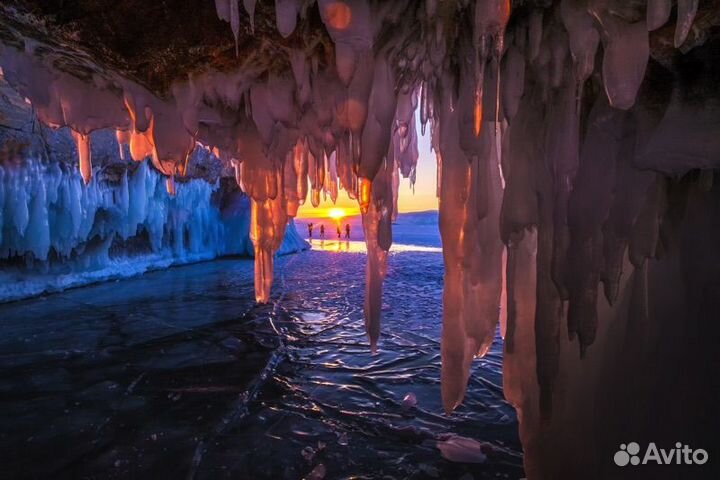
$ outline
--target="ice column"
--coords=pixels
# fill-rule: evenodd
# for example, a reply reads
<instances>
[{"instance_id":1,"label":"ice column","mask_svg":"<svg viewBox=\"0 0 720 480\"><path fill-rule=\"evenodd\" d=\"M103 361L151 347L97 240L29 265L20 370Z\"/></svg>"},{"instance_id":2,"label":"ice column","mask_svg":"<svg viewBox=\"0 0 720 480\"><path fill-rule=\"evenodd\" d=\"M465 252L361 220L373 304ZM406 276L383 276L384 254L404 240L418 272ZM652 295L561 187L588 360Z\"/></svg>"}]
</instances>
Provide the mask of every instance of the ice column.
<instances>
[{"instance_id":1,"label":"ice column","mask_svg":"<svg viewBox=\"0 0 720 480\"><path fill-rule=\"evenodd\" d=\"M285 199L279 194L275 199L258 200L252 199L251 228L250 235L255 249L255 274L254 278L256 299L257 303L265 303L269 302L273 278L274 254L282 243L288 219L283 204Z\"/></svg>"},{"instance_id":2,"label":"ice column","mask_svg":"<svg viewBox=\"0 0 720 480\"><path fill-rule=\"evenodd\" d=\"M72 134L76 142L79 160L79 169L85 185L89 184L92 178L92 160L90 140L90 135L81 133L74 130L72 130Z\"/></svg>"}]
</instances>

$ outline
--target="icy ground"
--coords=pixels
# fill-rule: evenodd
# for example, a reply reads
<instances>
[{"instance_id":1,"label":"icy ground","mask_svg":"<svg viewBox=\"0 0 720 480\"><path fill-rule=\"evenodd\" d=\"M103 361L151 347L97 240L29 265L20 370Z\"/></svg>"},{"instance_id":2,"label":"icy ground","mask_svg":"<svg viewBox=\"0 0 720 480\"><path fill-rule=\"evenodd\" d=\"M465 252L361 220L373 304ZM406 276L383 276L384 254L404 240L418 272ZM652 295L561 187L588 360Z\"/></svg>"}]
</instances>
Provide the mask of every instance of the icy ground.
<instances>
[{"instance_id":1,"label":"icy ground","mask_svg":"<svg viewBox=\"0 0 720 480\"><path fill-rule=\"evenodd\" d=\"M523 477L515 411L502 399L501 346L499 338L485 359L476 361L466 401L452 416L444 416L439 398L442 259L436 245L398 246L390 258L383 310L384 327L378 355L371 357L363 327L362 302L365 257L358 242L314 241L313 250L278 259L271 306L253 306L252 260L228 259L153 272L137 278L91 286L32 300L0 305L0 461L8 477L63 478L248 478L297 479L326 470L325 478L440 478L444 479L517 478ZM452 463L442 457L434 442L450 432L487 443L488 460L482 464ZM417 407L403 408L403 398L410 392L417 396ZM420 226L410 229L422 235Z\"/></svg>"}]
</instances>

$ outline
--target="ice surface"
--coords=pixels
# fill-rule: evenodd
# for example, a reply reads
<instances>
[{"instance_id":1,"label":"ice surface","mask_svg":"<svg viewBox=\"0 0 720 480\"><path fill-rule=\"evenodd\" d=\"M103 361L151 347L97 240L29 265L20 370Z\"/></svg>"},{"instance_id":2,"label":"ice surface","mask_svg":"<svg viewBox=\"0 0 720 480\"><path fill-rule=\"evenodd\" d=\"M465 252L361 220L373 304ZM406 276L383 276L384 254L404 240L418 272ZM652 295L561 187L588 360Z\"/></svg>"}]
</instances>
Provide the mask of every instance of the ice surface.
<instances>
[{"instance_id":1,"label":"ice surface","mask_svg":"<svg viewBox=\"0 0 720 480\"><path fill-rule=\"evenodd\" d=\"M514 410L503 400L501 372L502 348L499 338L485 360L474 365L474 375L483 379L468 386L467 407L451 415L443 415L438 392L439 344L442 285L442 264L436 212L401 215L396 226L397 244L425 236L432 248L400 250L388 258L394 281L385 284L384 331L377 355L371 355L364 336L362 279L366 255L316 251L276 259L275 269L286 280L277 284L278 315L272 322L284 335L283 350L304 364L286 358L264 369L279 341L267 318L271 308L254 306L252 260L232 258L169 269L120 282L109 282L29 301L0 306L3 349L15 353L2 358L5 386L22 379L24 372L11 373L12 365L47 366L42 375L16 384L10 410L24 413L5 420L12 433L8 440L22 442L36 431L37 422L27 423L25 413L35 415L40 424L55 425L57 435L35 439L24 456L7 460L5 472L44 475L110 469L124 475L150 476L171 470L186 474L198 442L178 442L168 431L199 439L218 427L230 431L238 426L252 435L217 435L207 442L195 474L212 476L222 472L242 478L283 477L283 472L294 471L299 479L321 462L327 467L327 478L375 475L380 468L391 476L436 474L441 478L457 478L467 471L518 478L524 475ZM73 451L80 453L100 439L112 450L139 447L136 453L99 456L59 471L56 466L33 461L65 443L73 437ZM448 441L447 431L479 442L489 458L484 464L471 465L446 461L434 441ZM115 429L129 420L108 410L116 402L132 406L135 428L129 436L117 437ZM40 409L24 395L37 391L38 380L64 393L61 398L48 396ZM150 362L174 379L172 385L162 389L143 367ZM112 355L108 355L108 331L120 320L122 335L113 335ZM418 403L406 410L402 401L410 391ZM100 431L85 436L88 424L105 425ZM251 410L240 419L232 414L245 404ZM316 451L312 465L306 462L307 445ZM197 399L204 398L202 418L198 420ZM401 455L413 460L410 466L396 464ZM315 416L318 403L334 406ZM373 406L379 396L386 399L383 409ZM238 460L222 469L227 454ZM152 456L153 465L133 461ZM413 297L412 309L405 308L408 296ZM384 457L387 448L395 449L396 454ZM327 445L319 453L318 439ZM66 422L67 417L90 421ZM82 403L91 394L97 401Z\"/></svg>"},{"instance_id":2,"label":"ice surface","mask_svg":"<svg viewBox=\"0 0 720 480\"><path fill-rule=\"evenodd\" d=\"M488 459L483 450L483 444L473 439L454 435L446 440L441 440L436 443L437 447L445 458L453 462L470 463L483 463Z\"/></svg>"}]
</instances>

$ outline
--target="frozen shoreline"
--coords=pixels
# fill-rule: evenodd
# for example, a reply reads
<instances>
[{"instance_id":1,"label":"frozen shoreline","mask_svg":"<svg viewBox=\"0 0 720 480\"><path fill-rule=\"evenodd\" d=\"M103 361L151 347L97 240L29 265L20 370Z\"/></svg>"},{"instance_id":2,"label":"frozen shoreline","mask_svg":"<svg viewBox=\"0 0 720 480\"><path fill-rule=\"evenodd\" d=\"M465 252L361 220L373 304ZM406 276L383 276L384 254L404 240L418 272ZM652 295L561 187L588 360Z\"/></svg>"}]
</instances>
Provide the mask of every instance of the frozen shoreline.
<instances>
[{"instance_id":1,"label":"frozen shoreline","mask_svg":"<svg viewBox=\"0 0 720 480\"><path fill-rule=\"evenodd\" d=\"M218 254L214 252L188 253L182 256L175 256L170 248L160 252L134 256L123 256L111 259L107 265L100 269L62 273L53 272L43 273L23 271L15 268L0 270L0 304L33 298L41 295L57 293L70 289L87 286L98 283L114 281L136 277L152 271L167 269L173 267L227 258L238 257L252 260L252 251L248 251L243 254ZM292 223L288 228L282 245L276 255L286 255L300 252L309 249L310 245L302 239Z\"/></svg>"}]
</instances>

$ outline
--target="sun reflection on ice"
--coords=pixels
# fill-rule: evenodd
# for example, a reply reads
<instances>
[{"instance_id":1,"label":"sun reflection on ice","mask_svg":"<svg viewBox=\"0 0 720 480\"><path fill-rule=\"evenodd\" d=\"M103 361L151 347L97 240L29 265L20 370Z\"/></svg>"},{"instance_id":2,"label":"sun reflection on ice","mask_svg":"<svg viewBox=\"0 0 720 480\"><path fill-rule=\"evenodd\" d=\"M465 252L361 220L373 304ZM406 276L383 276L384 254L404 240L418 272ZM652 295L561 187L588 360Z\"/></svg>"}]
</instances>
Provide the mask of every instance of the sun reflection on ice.
<instances>
[{"instance_id":1,"label":"sun reflection on ice","mask_svg":"<svg viewBox=\"0 0 720 480\"><path fill-rule=\"evenodd\" d=\"M313 239L308 239L312 249L331 252L344 253L367 253L366 245L364 241L339 240ZM442 253L441 247L434 247L405 244L392 244L390 251L392 253L419 252L434 253Z\"/></svg>"}]
</instances>

